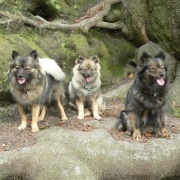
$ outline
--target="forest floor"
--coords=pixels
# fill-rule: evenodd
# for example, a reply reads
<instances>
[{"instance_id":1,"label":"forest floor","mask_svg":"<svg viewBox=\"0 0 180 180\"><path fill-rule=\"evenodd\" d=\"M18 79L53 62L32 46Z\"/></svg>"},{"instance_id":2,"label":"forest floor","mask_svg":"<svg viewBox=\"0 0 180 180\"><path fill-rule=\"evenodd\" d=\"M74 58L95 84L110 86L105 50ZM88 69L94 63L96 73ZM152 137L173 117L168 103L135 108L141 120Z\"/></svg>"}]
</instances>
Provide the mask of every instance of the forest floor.
<instances>
[{"instance_id":1,"label":"forest floor","mask_svg":"<svg viewBox=\"0 0 180 180\"><path fill-rule=\"evenodd\" d=\"M28 121L28 125L26 129L22 131L17 130L20 123L20 116L19 119L16 119L11 122L4 122L0 123L0 152L5 151L20 150L25 147L29 147L33 146L36 142L36 133L31 133L31 120ZM77 112L67 108L66 113L69 119L66 121L60 121L59 114L58 110L52 113L48 111L44 121L39 122L38 124L40 131L42 131L47 128L55 126L71 130L78 131L82 131L87 132L92 130L100 128L87 123L91 121L95 121L92 116L87 117L83 120L77 120ZM108 120L111 118L113 119L115 124L120 112L124 107L124 101L117 99L107 102L107 107L105 111L102 116L101 122ZM175 118L172 114L168 114L168 119L166 123L168 131L173 134L174 133L180 133L180 118ZM106 131L108 131L112 136L115 140L119 141L120 140L122 141L135 142L129 132L121 132L114 130L110 129ZM159 134L154 134L156 135L146 133L146 134L142 136L142 142L148 143L149 139L159 138Z\"/></svg>"}]
</instances>

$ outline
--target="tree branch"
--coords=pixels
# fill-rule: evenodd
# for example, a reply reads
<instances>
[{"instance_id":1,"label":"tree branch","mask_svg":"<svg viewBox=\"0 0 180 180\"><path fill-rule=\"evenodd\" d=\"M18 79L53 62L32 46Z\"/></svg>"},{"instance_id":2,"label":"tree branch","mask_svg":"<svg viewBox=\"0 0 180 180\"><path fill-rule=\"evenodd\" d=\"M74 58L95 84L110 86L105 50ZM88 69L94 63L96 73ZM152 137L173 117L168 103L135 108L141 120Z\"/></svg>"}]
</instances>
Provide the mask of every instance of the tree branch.
<instances>
[{"instance_id":1,"label":"tree branch","mask_svg":"<svg viewBox=\"0 0 180 180\"><path fill-rule=\"evenodd\" d=\"M20 22L20 21L25 24L27 24L39 29L56 29L69 30L80 29L84 32L88 32L90 28L95 27L105 28L110 29L118 29L122 30L124 27L126 28L125 24L117 22L113 23L103 22L103 18L108 14L110 10L112 5L120 2L123 0L104 0L99 3L95 6L91 8L86 12L85 16L81 17L76 23L72 24L66 24L59 21L55 21L49 22L47 21L43 18L39 16L34 16L33 18L35 19L30 19L22 15L21 13L11 14L7 12L0 11L0 15L4 17L3 20L0 19L0 24L8 24L14 22ZM4 19L5 17L6 19L5 21Z\"/></svg>"}]
</instances>

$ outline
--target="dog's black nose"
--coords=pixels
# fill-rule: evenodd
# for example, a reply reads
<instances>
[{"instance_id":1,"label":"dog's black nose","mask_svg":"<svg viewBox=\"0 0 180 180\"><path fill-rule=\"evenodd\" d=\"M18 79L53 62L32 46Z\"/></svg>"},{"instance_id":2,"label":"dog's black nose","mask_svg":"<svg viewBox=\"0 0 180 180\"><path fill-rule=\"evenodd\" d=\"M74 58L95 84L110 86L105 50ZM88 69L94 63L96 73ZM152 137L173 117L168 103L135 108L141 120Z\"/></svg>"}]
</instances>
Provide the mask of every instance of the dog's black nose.
<instances>
[{"instance_id":1,"label":"dog's black nose","mask_svg":"<svg viewBox=\"0 0 180 180\"><path fill-rule=\"evenodd\" d=\"M24 77L22 75L18 75L18 79L22 79Z\"/></svg>"},{"instance_id":2,"label":"dog's black nose","mask_svg":"<svg viewBox=\"0 0 180 180\"><path fill-rule=\"evenodd\" d=\"M164 77L164 73L161 73L160 76L163 77Z\"/></svg>"},{"instance_id":3,"label":"dog's black nose","mask_svg":"<svg viewBox=\"0 0 180 180\"><path fill-rule=\"evenodd\" d=\"M91 77L91 75L90 74L86 74L86 77Z\"/></svg>"}]
</instances>

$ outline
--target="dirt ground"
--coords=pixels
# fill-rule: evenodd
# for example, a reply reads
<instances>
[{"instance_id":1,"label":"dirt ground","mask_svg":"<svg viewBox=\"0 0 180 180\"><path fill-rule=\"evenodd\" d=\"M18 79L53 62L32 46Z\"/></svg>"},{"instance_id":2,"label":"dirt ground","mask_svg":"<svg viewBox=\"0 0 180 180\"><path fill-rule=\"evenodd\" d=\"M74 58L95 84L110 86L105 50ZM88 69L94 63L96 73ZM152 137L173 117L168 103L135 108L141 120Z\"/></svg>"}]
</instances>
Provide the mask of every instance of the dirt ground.
<instances>
[{"instance_id":1,"label":"dirt ground","mask_svg":"<svg viewBox=\"0 0 180 180\"><path fill-rule=\"evenodd\" d=\"M19 124L20 126L20 118L8 123L10 122L4 122L0 123L0 152L5 151L20 150L25 147L30 147L34 144L36 143L36 133L32 133L31 131L31 127L30 126L31 122L29 119L28 123L28 127L23 131L19 131L18 128ZM71 110L72 109L66 109L66 113L69 119L66 122L60 121L59 114L60 113L56 110L52 113L53 110L51 108L51 112L48 111L44 121L38 123L40 130L43 130L50 127L55 126L56 126L73 130L78 131L85 131L83 132L91 131L98 128L98 127L93 126L89 125L84 125L85 123L83 122L92 121L93 119L91 116L87 117L83 120L77 120L77 114L76 112ZM107 102L107 108L102 116L101 122L102 121L106 121L108 118L113 117L118 117L119 115L120 110L122 110L124 106L124 102L120 100L116 99L109 102ZM167 128L170 133L180 133L180 119L174 117L170 114L168 114ZM108 131L112 136L112 137L118 141L119 140L131 142L135 142L134 141L130 135L129 132L119 132L114 130L110 130ZM159 135L145 134L142 138L142 142L144 143L148 143L149 139L158 138L159 138Z\"/></svg>"}]
</instances>

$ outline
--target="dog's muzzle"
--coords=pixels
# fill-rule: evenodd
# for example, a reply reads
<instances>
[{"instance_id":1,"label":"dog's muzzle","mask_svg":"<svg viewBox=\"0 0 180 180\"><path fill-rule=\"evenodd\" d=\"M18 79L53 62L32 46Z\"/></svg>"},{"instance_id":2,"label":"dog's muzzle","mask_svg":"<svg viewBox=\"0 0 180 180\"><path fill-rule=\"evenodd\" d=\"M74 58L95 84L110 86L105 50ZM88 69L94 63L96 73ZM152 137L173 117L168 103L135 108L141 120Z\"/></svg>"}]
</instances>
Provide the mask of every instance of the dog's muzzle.
<instances>
[{"instance_id":1,"label":"dog's muzzle","mask_svg":"<svg viewBox=\"0 0 180 180\"><path fill-rule=\"evenodd\" d=\"M17 76L18 80L19 85L20 84L24 84L26 81L24 77L20 75Z\"/></svg>"}]
</instances>

